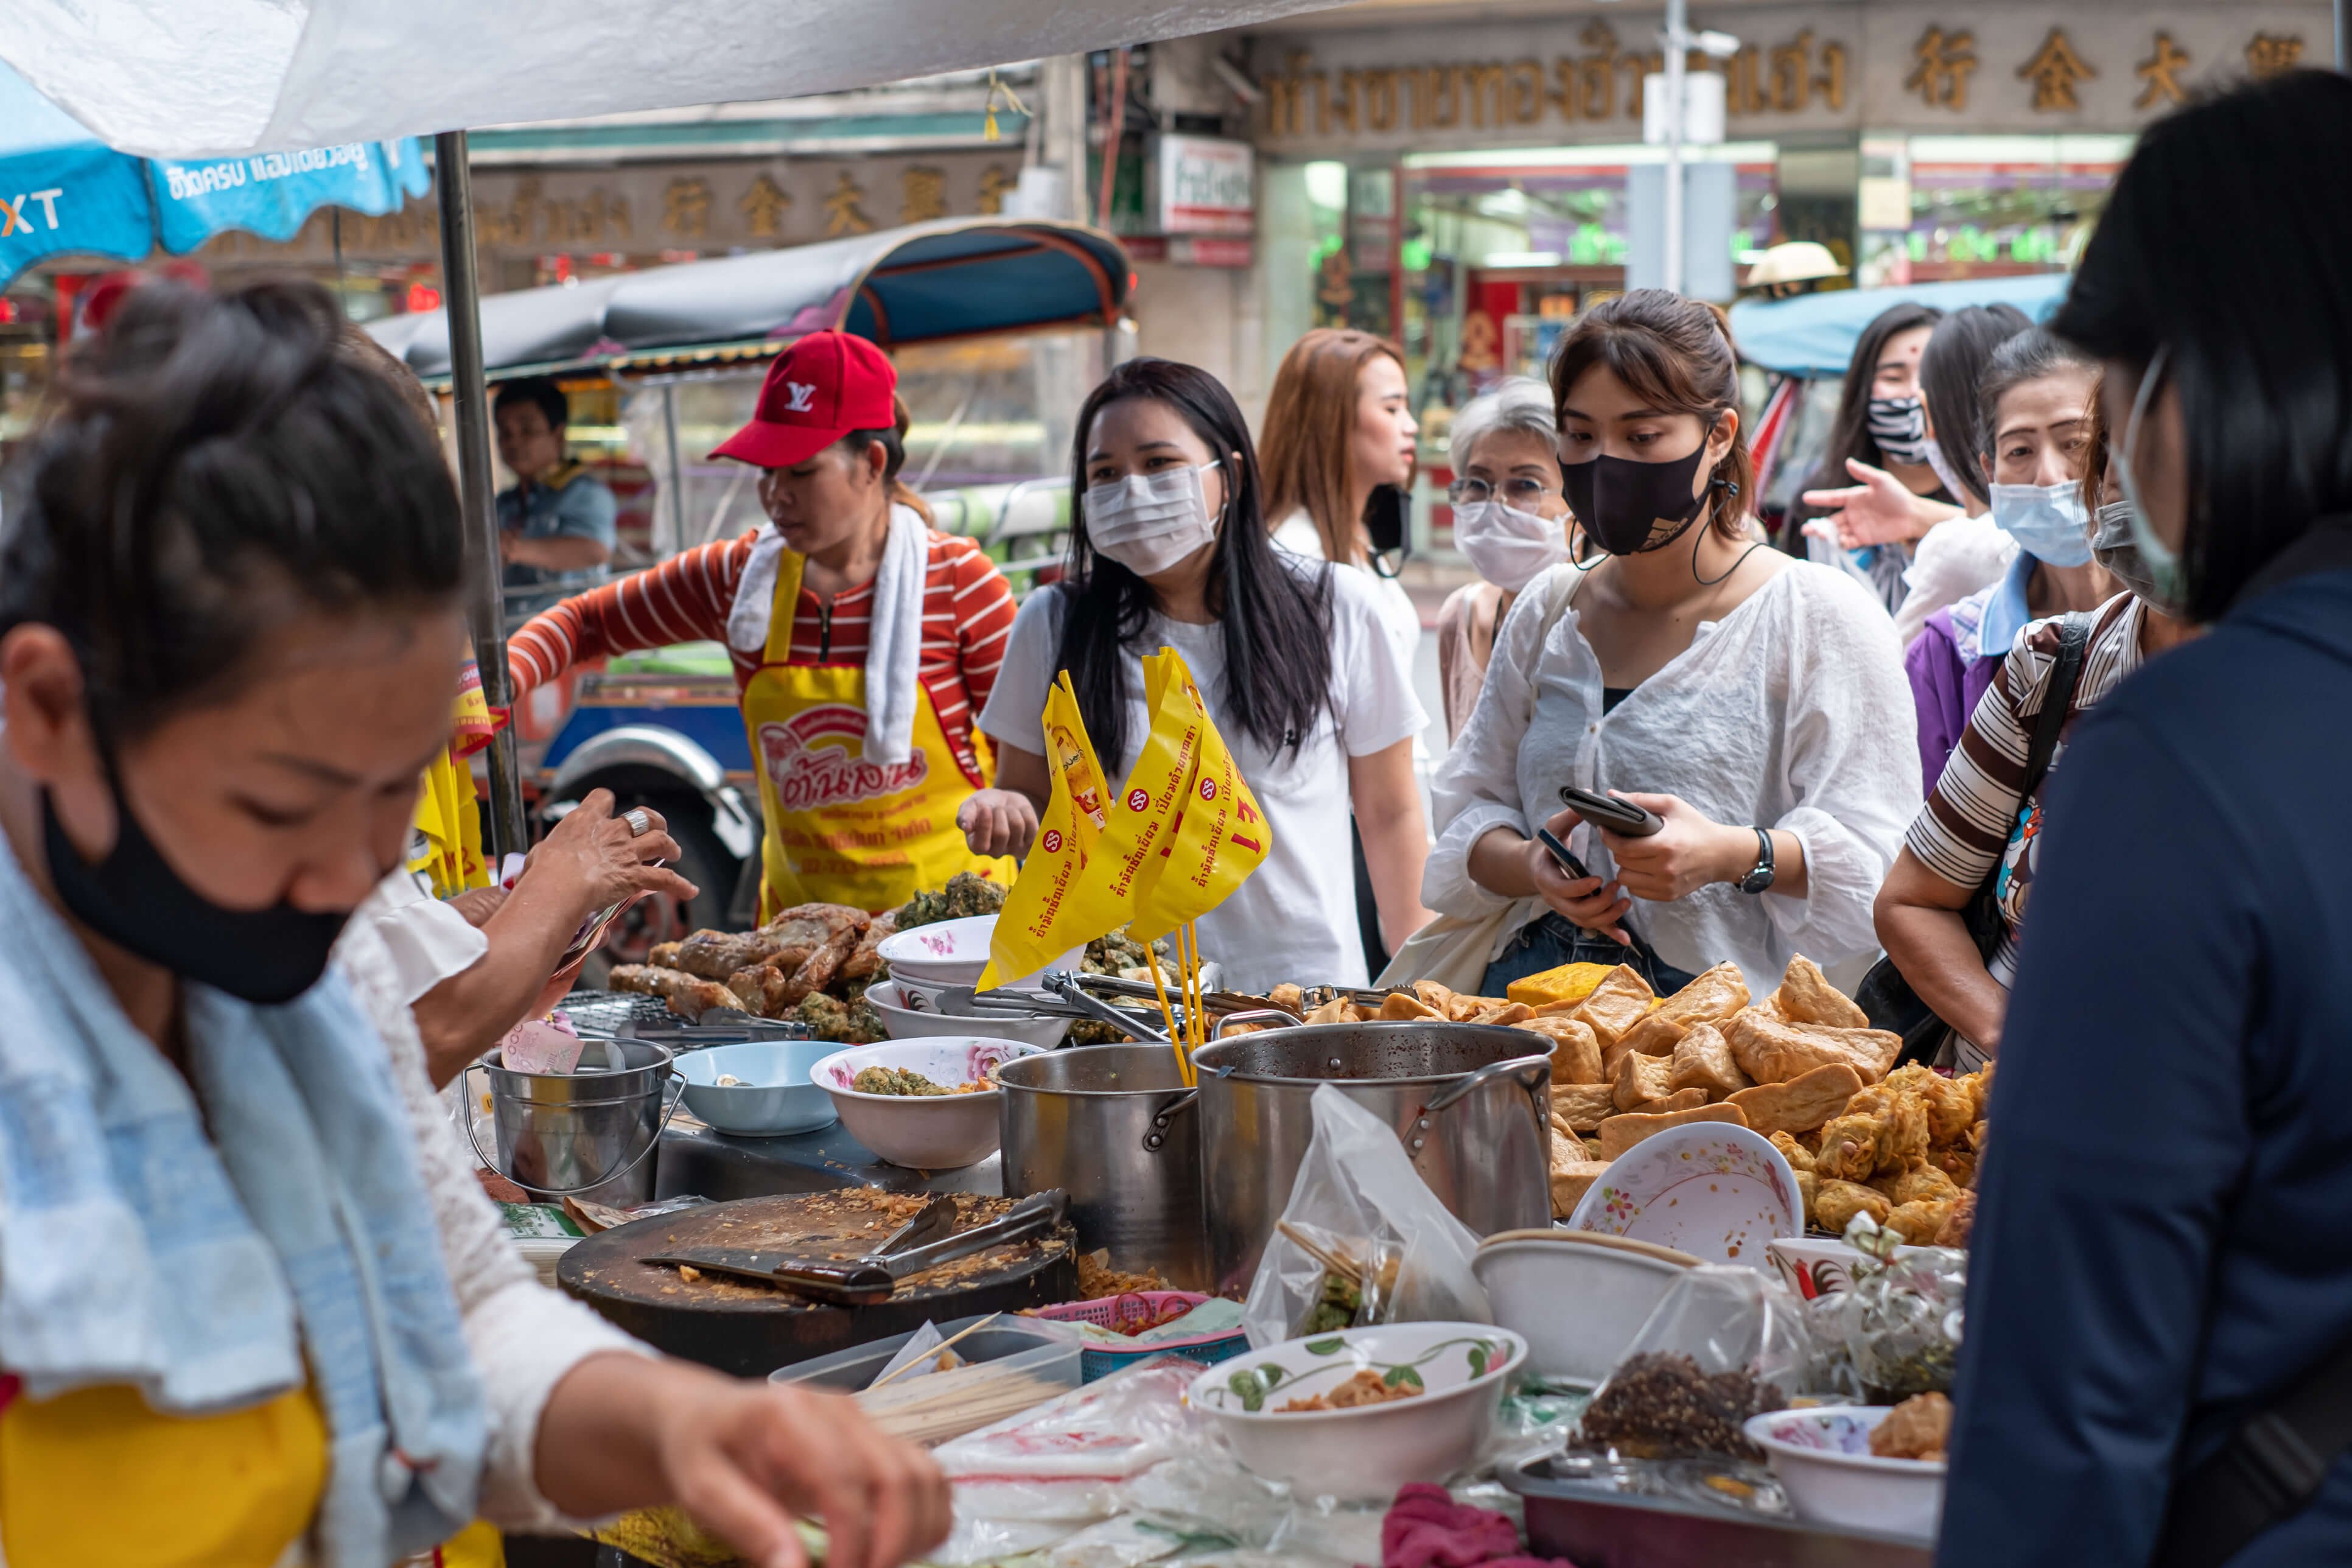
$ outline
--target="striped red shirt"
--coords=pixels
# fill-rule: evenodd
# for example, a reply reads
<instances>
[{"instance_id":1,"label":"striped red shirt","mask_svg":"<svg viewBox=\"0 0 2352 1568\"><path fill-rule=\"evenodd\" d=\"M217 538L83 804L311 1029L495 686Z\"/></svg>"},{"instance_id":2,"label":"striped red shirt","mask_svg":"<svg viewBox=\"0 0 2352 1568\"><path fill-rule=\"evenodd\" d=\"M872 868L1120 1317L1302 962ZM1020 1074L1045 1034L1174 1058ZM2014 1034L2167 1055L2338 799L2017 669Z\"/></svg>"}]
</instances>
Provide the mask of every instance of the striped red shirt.
<instances>
[{"instance_id":1,"label":"striped red shirt","mask_svg":"<svg viewBox=\"0 0 2352 1568\"><path fill-rule=\"evenodd\" d=\"M509 642L509 668L517 696L582 661L698 640L726 642L727 624L756 534L707 544L562 603L529 621ZM975 716L993 688L1017 609L1008 584L973 540L929 531L919 671L947 737L969 775L978 776L971 739ZM863 667L866 659L874 591L870 583L836 595L829 605L806 587L800 592L793 623L789 665ZM762 661L762 653L729 648L740 693Z\"/></svg>"}]
</instances>

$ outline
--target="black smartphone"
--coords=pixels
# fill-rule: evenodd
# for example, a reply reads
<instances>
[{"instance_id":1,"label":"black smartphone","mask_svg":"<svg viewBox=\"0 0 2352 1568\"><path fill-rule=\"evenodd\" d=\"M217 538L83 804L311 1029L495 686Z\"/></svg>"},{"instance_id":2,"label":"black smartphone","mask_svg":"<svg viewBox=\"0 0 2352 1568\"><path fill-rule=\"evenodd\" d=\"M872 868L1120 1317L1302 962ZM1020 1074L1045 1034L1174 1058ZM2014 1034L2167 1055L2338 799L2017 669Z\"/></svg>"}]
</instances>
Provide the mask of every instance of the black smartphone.
<instances>
[{"instance_id":1,"label":"black smartphone","mask_svg":"<svg viewBox=\"0 0 2352 1568\"><path fill-rule=\"evenodd\" d=\"M1538 827L1536 837L1570 875L1580 879L1590 879L1592 875L1578 858L1569 849L1563 841L1547 828Z\"/></svg>"},{"instance_id":2,"label":"black smartphone","mask_svg":"<svg viewBox=\"0 0 2352 1568\"><path fill-rule=\"evenodd\" d=\"M1622 836L1636 837L1652 836L1663 829L1663 819L1647 810L1613 795L1600 795L1570 785L1559 788L1559 796L1562 804L1574 809L1588 821Z\"/></svg>"},{"instance_id":3,"label":"black smartphone","mask_svg":"<svg viewBox=\"0 0 2352 1568\"><path fill-rule=\"evenodd\" d=\"M1389 484L1375 485L1367 501L1362 521L1366 528L1371 550L1376 557L1405 552L1409 536L1410 494L1400 487Z\"/></svg>"}]
</instances>

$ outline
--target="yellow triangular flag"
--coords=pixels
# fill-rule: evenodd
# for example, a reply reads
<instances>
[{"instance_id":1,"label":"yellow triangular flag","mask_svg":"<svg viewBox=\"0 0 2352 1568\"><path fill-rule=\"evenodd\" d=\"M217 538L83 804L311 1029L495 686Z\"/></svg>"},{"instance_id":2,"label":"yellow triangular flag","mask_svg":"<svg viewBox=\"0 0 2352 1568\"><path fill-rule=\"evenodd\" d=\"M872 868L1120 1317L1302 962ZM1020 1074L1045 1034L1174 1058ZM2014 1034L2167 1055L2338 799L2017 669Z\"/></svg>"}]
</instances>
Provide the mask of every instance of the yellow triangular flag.
<instances>
[{"instance_id":1,"label":"yellow triangular flag","mask_svg":"<svg viewBox=\"0 0 2352 1568\"><path fill-rule=\"evenodd\" d=\"M1035 840L1007 896L991 941L991 961L975 988L988 990L1008 978L1030 974L1068 949L1102 933L1075 934L1073 894L1105 821L1103 777L1066 670L1049 689L1042 721L1048 747L1049 798Z\"/></svg>"},{"instance_id":2,"label":"yellow triangular flag","mask_svg":"<svg viewBox=\"0 0 2352 1568\"><path fill-rule=\"evenodd\" d=\"M1163 672L1175 696L1189 704L1194 715L1197 762L1176 823L1165 837L1160 852L1162 868L1138 901L1129 930L1135 940L1147 942L1216 908L1264 862L1272 843L1265 820L1214 723L1206 713L1197 685L1178 654L1168 649Z\"/></svg>"}]
</instances>

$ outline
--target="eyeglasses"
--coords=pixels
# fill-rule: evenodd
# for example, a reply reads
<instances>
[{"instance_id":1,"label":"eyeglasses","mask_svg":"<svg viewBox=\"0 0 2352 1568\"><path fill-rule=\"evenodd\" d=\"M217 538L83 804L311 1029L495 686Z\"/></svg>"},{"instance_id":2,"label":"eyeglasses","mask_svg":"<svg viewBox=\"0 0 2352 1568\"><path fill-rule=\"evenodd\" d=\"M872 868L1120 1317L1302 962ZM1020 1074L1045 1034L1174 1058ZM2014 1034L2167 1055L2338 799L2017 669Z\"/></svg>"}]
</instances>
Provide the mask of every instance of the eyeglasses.
<instances>
[{"instance_id":1,"label":"eyeglasses","mask_svg":"<svg viewBox=\"0 0 2352 1568\"><path fill-rule=\"evenodd\" d=\"M1555 493L1554 489L1533 478L1516 476L1506 480L1499 488L1500 498L1508 505L1522 510L1532 510L1540 506L1546 497ZM1498 489L1483 479L1472 478L1454 480L1447 489L1448 500L1454 505L1480 504L1495 498Z\"/></svg>"}]
</instances>

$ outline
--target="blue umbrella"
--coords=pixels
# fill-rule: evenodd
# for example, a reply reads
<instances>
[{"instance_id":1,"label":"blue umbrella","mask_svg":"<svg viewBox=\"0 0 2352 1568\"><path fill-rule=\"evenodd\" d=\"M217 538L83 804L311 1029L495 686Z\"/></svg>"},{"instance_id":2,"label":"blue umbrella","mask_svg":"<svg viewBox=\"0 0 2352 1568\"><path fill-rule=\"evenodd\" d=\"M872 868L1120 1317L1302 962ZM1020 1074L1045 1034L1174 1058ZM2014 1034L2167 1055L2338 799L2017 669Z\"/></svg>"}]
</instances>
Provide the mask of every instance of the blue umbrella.
<instances>
[{"instance_id":1,"label":"blue umbrella","mask_svg":"<svg viewBox=\"0 0 2352 1568\"><path fill-rule=\"evenodd\" d=\"M136 263L158 248L185 254L222 231L240 228L271 240L290 239L317 208L332 204L373 216L391 212L431 186L419 139L353 143L318 150L189 162L140 159L110 150L4 64L0 64L0 288L45 258L68 254L103 256Z\"/></svg>"}]
</instances>

